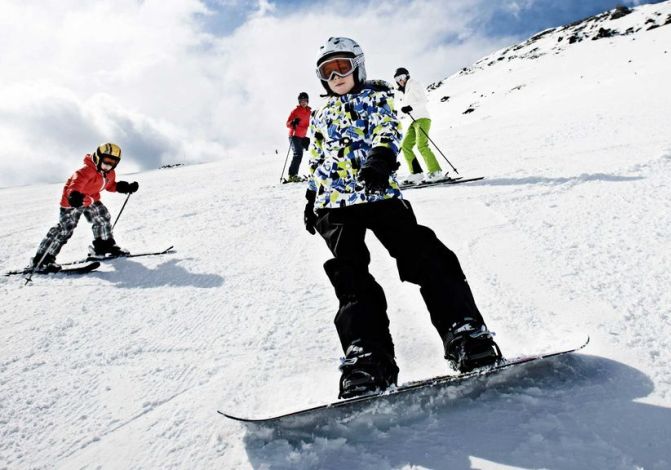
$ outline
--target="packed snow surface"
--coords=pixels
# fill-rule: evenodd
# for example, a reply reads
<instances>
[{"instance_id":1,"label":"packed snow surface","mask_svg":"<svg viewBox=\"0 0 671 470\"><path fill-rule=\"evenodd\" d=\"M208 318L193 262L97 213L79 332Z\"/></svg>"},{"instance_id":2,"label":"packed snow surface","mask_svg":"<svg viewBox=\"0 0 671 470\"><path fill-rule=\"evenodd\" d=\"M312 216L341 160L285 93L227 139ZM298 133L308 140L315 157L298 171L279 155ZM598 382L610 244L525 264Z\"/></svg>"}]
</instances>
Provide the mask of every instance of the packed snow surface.
<instances>
[{"instance_id":1,"label":"packed snow surface","mask_svg":"<svg viewBox=\"0 0 671 470\"><path fill-rule=\"evenodd\" d=\"M339 344L332 321L338 305L321 264L330 256L321 238L307 234L302 225L304 185L278 185L284 156L250 155L220 163L159 170L120 177L140 181L140 191L131 197L114 232L118 243L134 252L176 246L174 255L110 261L95 272L79 277L38 276L26 287L21 277L0 278L0 468L450 468L671 469L671 188L671 4L643 6L620 18L604 17L578 31L557 28L516 49L498 52L431 88L432 138L463 176L487 176L480 182L405 191L421 223L432 228L459 257L479 305L504 354L513 356L575 346L588 334L592 343L579 354L524 368L518 368L436 396L434 401L382 407L297 434L247 427L216 414L217 408L245 416L269 416L337 399ZM372 273L386 290L401 382L447 373L439 342L416 286L399 282L394 262L371 235ZM62 183L0 190L0 266L5 270L24 267L49 227L56 222ZM80 259L92 237L84 219L59 257L61 261ZM102 198L114 215L120 210L124 196L106 192ZM73 154L73 171L82 159Z\"/></svg>"}]
</instances>

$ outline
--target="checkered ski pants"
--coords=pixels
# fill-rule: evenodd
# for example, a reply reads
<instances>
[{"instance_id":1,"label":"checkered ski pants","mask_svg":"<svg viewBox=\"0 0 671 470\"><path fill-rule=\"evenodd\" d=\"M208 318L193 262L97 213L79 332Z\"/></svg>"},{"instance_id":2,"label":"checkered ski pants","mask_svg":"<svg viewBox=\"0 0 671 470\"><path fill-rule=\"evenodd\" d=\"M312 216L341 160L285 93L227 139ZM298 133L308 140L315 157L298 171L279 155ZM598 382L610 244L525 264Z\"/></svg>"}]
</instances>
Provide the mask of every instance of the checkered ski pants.
<instances>
[{"instance_id":1,"label":"checkered ski pants","mask_svg":"<svg viewBox=\"0 0 671 470\"><path fill-rule=\"evenodd\" d=\"M58 224L52 227L40 244L38 249L38 253L47 253L56 256L71 237L77 225L82 213L92 225L92 229L94 238L108 239L112 237L111 215L106 207L99 200L90 206L77 208L61 208L59 220Z\"/></svg>"}]
</instances>

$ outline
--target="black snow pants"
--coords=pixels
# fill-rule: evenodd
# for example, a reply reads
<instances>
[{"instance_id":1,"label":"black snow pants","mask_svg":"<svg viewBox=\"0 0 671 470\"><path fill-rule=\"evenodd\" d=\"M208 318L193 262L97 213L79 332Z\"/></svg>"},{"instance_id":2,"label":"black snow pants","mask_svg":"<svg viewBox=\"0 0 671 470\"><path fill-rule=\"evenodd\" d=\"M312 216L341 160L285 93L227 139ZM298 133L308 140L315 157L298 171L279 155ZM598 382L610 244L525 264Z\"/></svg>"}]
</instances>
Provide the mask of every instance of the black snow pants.
<instances>
[{"instance_id":1,"label":"black snow pants","mask_svg":"<svg viewBox=\"0 0 671 470\"><path fill-rule=\"evenodd\" d=\"M381 287L369 272L370 254L365 244L365 233L369 228L396 261L401 280L418 284L432 321L440 336L443 340L453 324L468 318L484 323L456 255L442 243L431 229L418 224L410 204L407 200L389 199L380 202L357 204L340 208L318 210L317 229L326 242L334 257L323 264L340 304L335 319L335 324L344 352L355 340L366 349L381 354L393 360L395 354L393 342L390 334L386 298Z\"/></svg>"},{"instance_id":2,"label":"black snow pants","mask_svg":"<svg viewBox=\"0 0 671 470\"><path fill-rule=\"evenodd\" d=\"M288 172L289 176L297 176L305 147L304 148L305 137L290 136L289 138L291 147L293 151L293 156L289 168Z\"/></svg>"}]
</instances>

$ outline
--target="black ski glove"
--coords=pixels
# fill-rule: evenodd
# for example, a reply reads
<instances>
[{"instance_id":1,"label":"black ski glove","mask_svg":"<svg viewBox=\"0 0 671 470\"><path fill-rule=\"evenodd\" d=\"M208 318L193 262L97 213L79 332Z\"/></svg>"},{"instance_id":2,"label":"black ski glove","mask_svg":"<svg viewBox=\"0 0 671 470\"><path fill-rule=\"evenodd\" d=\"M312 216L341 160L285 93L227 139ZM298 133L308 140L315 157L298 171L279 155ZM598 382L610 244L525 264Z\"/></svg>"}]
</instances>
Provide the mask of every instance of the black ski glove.
<instances>
[{"instance_id":1,"label":"black ski glove","mask_svg":"<svg viewBox=\"0 0 671 470\"><path fill-rule=\"evenodd\" d=\"M131 194L135 192L139 189L139 184L136 182L129 183L125 181L117 181L116 186L116 190L118 193L127 194Z\"/></svg>"},{"instance_id":2,"label":"black ski glove","mask_svg":"<svg viewBox=\"0 0 671 470\"><path fill-rule=\"evenodd\" d=\"M291 126L295 129L300 121L300 118L296 117L291 122Z\"/></svg>"},{"instance_id":3,"label":"black ski glove","mask_svg":"<svg viewBox=\"0 0 671 470\"><path fill-rule=\"evenodd\" d=\"M302 141L302 145L305 151L309 149L310 142L310 138L306 137L304 137Z\"/></svg>"},{"instance_id":4,"label":"black ski glove","mask_svg":"<svg viewBox=\"0 0 671 470\"><path fill-rule=\"evenodd\" d=\"M314 212L314 204L316 197L316 192L307 190L305 196L307 200L306 205L304 211L304 221L305 227L308 232L313 235L316 233L315 226L317 220L317 216Z\"/></svg>"},{"instance_id":5,"label":"black ski glove","mask_svg":"<svg viewBox=\"0 0 671 470\"><path fill-rule=\"evenodd\" d=\"M85 195L80 192L77 191L73 191L69 194L68 199L68 203L73 207L77 208L82 206L83 204L84 196Z\"/></svg>"},{"instance_id":6,"label":"black ski glove","mask_svg":"<svg viewBox=\"0 0 671 470\"><path fill-rule=\"evenodd\" d=\"M396 157L394 153L390 148L378 146L371 149L365 162L359 171L358 178L368 191L375 192L383 192L387 187L389 182L389 178L392 172L397 169L399 165L396 161Z\"/></svg>"},{"instance_id":7,"label":"black ski glove","mask_svg":"<svg viewBox=\"0 0 671 470\"><path fill-rule=\"evenodd\" d=\"M414 109L410 106L405 106L401 108L401 111L406 114L411 112Z\"/></svg>"}]
</instances>

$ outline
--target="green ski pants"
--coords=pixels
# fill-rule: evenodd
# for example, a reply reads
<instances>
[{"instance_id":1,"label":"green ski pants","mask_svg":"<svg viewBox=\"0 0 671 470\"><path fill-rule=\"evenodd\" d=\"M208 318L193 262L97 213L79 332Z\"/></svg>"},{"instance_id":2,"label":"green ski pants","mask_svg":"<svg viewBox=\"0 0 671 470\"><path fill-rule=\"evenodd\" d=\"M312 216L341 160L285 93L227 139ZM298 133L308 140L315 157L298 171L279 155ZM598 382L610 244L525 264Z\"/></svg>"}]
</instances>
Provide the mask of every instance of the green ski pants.
<instances>
[{"instance_id":1,"label":"green ski pants","mask_svg":"<svg viewBox=\"0 0 671 470\"><path fill-rule=\"evenodd\" d=\"M410 172L414 174L413 167L413 161L417 160L412 148L417 144L417 148L423 159L426 164L428 172L440 172L441 168L434 154L429 147L428 133L431 126L431 119L425 118L421 118L413 121L409 126L405 136L402 142L402 151Z\"/></svg>"}]
</instances>

